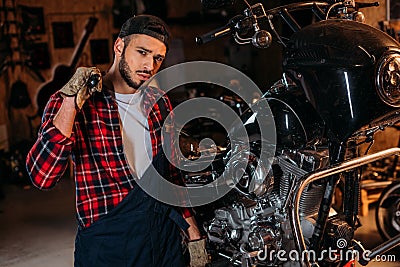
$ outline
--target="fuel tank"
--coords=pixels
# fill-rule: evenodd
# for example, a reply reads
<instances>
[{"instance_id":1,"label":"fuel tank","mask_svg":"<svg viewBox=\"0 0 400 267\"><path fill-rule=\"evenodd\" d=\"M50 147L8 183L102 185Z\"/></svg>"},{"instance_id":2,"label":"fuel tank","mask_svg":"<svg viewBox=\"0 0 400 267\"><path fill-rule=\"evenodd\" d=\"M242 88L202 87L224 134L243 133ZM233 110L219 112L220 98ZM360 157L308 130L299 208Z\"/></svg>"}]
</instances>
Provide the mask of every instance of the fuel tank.
<instances>
[{"instance_id":1,"label":"fuel tank","mask_svg":"<svg viewBox=\"0 0 400 267\"><path fill-rule=\"evenodd\" d=\"M294 84L289 86L279 86L279 88L270 89L256 105L264 106L268 106L273 117L274 127L276 134L276 146L277 150L284 149L298 149L312 146L323 143L323 141L326 125L315 109L308 100L302 88ZM243 113L241 117L246 127L247 132L250 137L259 135L259 129L258 122L267 120L269 118L263 118L256 114L249 108ZM255 114L257 120L250 120Z\"/></svg>"}]
</instances>

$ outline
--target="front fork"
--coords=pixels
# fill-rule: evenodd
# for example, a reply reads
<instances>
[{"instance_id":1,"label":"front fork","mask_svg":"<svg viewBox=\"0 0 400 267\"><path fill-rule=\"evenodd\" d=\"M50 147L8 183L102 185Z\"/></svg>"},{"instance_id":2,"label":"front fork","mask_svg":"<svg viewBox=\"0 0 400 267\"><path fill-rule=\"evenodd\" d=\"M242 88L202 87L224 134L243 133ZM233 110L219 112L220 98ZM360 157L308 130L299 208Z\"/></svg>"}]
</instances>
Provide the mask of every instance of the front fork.
<instances>
[{"instance_id":1,"label":"front fork","mask_svg":"<svg viewBox=\"0 0 400 267\"><path fill-rule=\"evenodd\" d=\"M361 167L359 168L352 169L344 173L344 193L343 202L345 220L351 228L355 231L357 227L359 210L361 201ZM359 157L359 153L355 141L349 141L348 144L349 149L346 152L346 157L350 158L350 159L354 158Z\"/></svg>"},{"instance_id":2,"label":"front fork","mask_svg":"<svg viewBox=\"0 0 400 267\"><path fill-rule=\"evenodd\" d=\"M310 247L311 251L315 251L318 255L322 248L322 243L325 230L329 215L330 210L332 206L333 200L335 193L336 187L339 182L340 178L340 174L336 174L329 177L327 177L327 183L324 194L323 198L322 198L318 214L316 221L314 231L310 243ZM346 155L346 151L341 144L335 143L330 143L329 146L329 152L331 165L336 164L343 161ZM350 204L350 199L345 199L344 204L346 205L346 209L349 214L353 214L351 209L355 206ZM348 190L344 197L348 196L352 193ZM352 220L351 216L349 216L349 220Z\"/></svg>"},{"instance_id":3,"label":"front fork","mask_svg":"<svg viewBox=\"0 0 400 267\"><path fill-rule=\"evenodd\" d=\"M342 175L343 175L344 179L343 210L338 212L344 212L344 219L351 228L355 231L358 221L358 215L360 204L360 191L361 181L360 168L356 168L348 171L342 174L337 174L330 177L328 177L326 189L320 207L316 221L315 228L310 244L310 250L320 253L322 246L322 242L329 215L331 209L336 188ZM345 157L350 158L358 157L358 152L355 144L349 142L348 146L351 149L344 149L342 145L337 143L329 145L330 155L330 161L333 165L343 161Z\"/></svg>"}]
</instances>

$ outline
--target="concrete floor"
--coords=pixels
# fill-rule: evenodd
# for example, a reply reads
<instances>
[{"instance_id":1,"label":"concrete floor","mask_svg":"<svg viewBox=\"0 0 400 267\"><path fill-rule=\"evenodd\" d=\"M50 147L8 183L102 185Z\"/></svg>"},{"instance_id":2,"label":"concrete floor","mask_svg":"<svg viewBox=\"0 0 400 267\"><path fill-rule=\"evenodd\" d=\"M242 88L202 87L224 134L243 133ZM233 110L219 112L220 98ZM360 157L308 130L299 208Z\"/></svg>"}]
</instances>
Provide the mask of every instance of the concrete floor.
<instances>
[{"instance_id":1,"label":"concrete floor","mask_svg":"<svg viewBox=\"0 0 400 267\"><path fill-rule=\"evenodd\" d=\"M0 204L0 267L62 267L73 266L74 235L76 231L73 182L65 180L52 190L48 191L40 191L33 187L27 189L20 186L16 186L12 185L5 188L6 198Z\"/></svg>"},{"instance_id":2,"label":"concrete floor","mask_svg":"<svg viewBox=\"0 0 400 267\"><path fill-rule=\"evenodd\" d=\"M7 185L5 189L6 198L0 202L0 267L69 267L73 266L73 261L74 239L76 230L74 204L74 192L72 180L64 179L57 187L52 190L44 192L31 187L26 189L23 186ZM378 245L382 240L376 230L373 210L371 210L367 216L360 218L363 225L357 232L356 238L364 242L364 246L368 249ZM397 255L397 262L379 262L371 263L367 266L374 267L391 267L400 266L400 255Z\"/></svg>"}]
</instances>

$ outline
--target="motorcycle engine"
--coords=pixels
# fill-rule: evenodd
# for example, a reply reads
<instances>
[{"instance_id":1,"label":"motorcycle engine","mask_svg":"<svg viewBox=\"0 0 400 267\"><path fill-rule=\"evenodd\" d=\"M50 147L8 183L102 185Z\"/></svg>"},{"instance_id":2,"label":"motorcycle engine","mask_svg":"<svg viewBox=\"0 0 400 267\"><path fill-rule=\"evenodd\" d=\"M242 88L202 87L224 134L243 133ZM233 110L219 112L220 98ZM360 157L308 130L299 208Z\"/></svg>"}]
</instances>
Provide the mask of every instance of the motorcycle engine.
<instances>
[{"instance_id":1,"label":"motorcycle engine","mask_svg":"<svg viewBox=\"0 0 400 267\"><path fill-rule=\"evenodd\" d=\"M328 154L326 150L284 150L275 158L270 172L262 179L267 182L263 184L265 190L245 189L245 185L250 186L252 180L260 181L260 177L255 177L258 173L250 171L256 168L256 161L249 159L248 164L250 165L241 179L246 181L239 181L238 186L239 195L233 203L216 209L212 220L206 223L205 227L210 243L218 253L226 258L236 259L238 264L243 264L243 259L247 260L249 264L256 264L262 266L276 266L278 262L283 263L276 256L279 251L284 250L287 254L295 248L289 218L288 196L293 185L300 176L327 165L328 159ZM325 188L325 183L311 183L302 195L300 204L301 224L306 241L312 236L315 222L314 218L317 213Z\"/></svg>"}]
</instances>

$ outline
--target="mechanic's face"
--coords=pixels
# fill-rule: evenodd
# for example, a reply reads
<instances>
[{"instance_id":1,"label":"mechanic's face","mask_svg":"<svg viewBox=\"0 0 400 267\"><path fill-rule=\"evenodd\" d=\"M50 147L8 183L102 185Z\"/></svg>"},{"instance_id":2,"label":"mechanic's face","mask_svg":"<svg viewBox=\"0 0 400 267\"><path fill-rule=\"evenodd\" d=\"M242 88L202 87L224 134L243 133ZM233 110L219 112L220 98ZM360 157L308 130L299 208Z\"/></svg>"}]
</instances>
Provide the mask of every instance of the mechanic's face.
<instances>
[{"instance_id":1,"label":"mechanic's face","mask_svg":"<svg viewBox=\"0 0 400 267\"><path fill-rule=\"evenodd\" d=\"M136 34L129 37L127 37L132 39L128 42L123 39L124 45L120 59L119 66L118 66L120 74L125 81L131 88L138 89L141 85L158 71L166 55L166 47L163 42L150 36L142 34Z\"/></svg>"}]
</instances>

